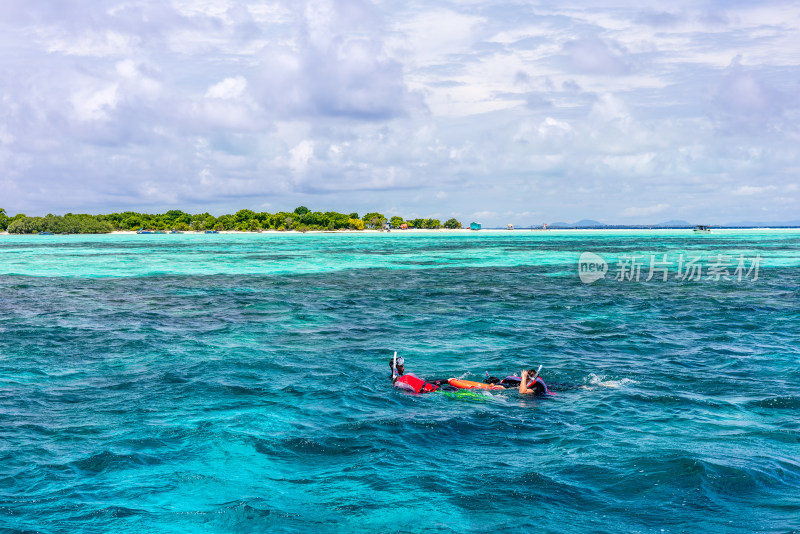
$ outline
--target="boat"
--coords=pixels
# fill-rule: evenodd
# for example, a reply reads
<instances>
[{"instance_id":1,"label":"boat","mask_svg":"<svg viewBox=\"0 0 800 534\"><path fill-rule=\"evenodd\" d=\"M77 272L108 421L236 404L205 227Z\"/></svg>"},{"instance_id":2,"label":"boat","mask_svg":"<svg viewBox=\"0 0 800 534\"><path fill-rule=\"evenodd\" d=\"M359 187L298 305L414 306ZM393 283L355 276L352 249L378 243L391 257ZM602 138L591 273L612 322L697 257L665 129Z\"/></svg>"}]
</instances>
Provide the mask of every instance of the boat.
<instances>
[{"instance_id":1,"label":"boat","mask_svg":"<svg viewBox=\"0 0 800 534\"><path fill-rule=\"evenodd\" d=\"M711 233L711 228L710 226L702 225L698 225L694 227L693 231L696 233Z\"/></svg>"},{"instance_id":2,"label":"boat","mask_svg":"<svg viewBox=\"0 0 800 534\"><path fill-rule=\"evenodd\" d=\"M154 232L147 230L143 229L145 228L141 228L135 233L140 234L151 234Z\"/></svg>"},{"instance_id":3,"label":"boat","mask_svg":"<svg viewBox=\"0 0 800 534\"><path fill-rule=\"evenodd\" d=\"M181 231L173 230L168 233L172 234L182 234L185 232Z\"/></svg>"},{"instance_id":4,"label":"boat","mask_svg":"<svg viewBox=\"0 0 800 534\"><path fill-rule=\"evenodd\" d=\"M514 230L514 225L510 223L508 224L507 225L507 230Z\"/></svg>"},{"instance_id":5,"label":"boat","mask_svg":"<svg viewBox=\"0 0 800 534\"><path fill-rule=\"evenodd\" d=\"M55 234L52 232L39 232L38 235L47 235L51 236Z\"/></svg>"},{"instance_id":6,"label":"boat","mask_svg":"<svg viewBox=\"0 0 800 534\"><path fill-rule=\"evenodd\" d=\"M207 230L206 229L205 234L218 234L219 232L215 230Z\"/></svg>"}]
</instances>

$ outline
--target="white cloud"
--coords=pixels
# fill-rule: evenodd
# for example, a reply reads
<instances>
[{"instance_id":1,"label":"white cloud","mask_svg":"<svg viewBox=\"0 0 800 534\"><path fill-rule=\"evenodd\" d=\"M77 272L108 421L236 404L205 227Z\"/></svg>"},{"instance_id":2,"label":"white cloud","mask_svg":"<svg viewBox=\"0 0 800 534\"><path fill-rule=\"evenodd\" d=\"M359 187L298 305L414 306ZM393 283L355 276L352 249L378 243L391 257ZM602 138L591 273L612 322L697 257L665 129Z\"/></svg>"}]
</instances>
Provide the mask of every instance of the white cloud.
<instances>
[{"instance_id":1,"label":"white cloud","mask_svg":"<svg viewBox=\"0 0 800 534\"><path fill-rule=\"evenodd\" d=\"M631 207L625 208L622 212L623 216L628 217L645 217L657 214L664 213L670 206L664 203L659 203L661 204L641 207Z\"/></svg>"},{"instance_id":2,"label":"white cloud","mask_svg":"<svg viewBox=\"0 0 800 534\"><path fill-rule=\"evenodd\" d=\"M546 117L544 121L538 126L538 132L542 137L561 136L571 133L572 129L568 122L560 120L550 117Z\"/></svg>"},{"instance_id":3,"label":"white cloud","mask_svg":"<svg viewBox=\"0 0 800 534\"><path fill-rule=\"evenodd\" d=\"M497 218L499 214L493 211L480 211L472 213L472 217L478 221L482 219L486 220L487 219L493 219ZM463 224L467 224L466 222Z\"/></svg>"},{"instance_id":4,"label":"white cloud","mask_svg":"<svg viewBox=\"0 0 800 534\"><path fill-rule=\"evenodd\" d=\"M745 196L749 196L760 195L769 192L775 191L777 189L774 185L762 186L758 186L742 185L734 190L733 193L734 195Z\"/></svg>"},{"instance_id":5,"label":"white cloud","mask_svg":"<svg viewBox=\"0 0 800 534\"><path fill-rule=\"evenodd\" d=\"M51 53L60 53L77 56L103 57L124 55L129 53L139 45L139 37L127 35L111 30L96 32L88 30L84 33L75 37L67 35L51 38L47 45L47 51Z\"/></svg>"},{"instance_id":6,"label":"white cloud","mask_svg":"<svg viewBox=\"0 0 800 534\"><path fill-rule=\"evenodd\" d=\"M400 20L394 25L395 37L388 43L397 55L407 56L407 63L411 68L426 66L445 61L448 55L460 53L469 53L474 42L478 26L486 22L484 17L460 13L456 11L433 8Z\"/></svg>"},{"instance_id":7,"label":"white cloud","mask_svg":"<svg viewBox=\"0 0 800 534\"><path fill-rule=\"evenodd\" d=\"M216 84L209 87L205 94L205 98L212 98L228 100L237 99L241 97L247 89L247 82L244 77L240 76L226 78L217 84Z\"/></svg>"},{"instance_id":8,"label":"white cloud","mask_svg":"<svg viewBox=\"0 0 800 534\"><path fill-rule=\"evenodd\" d=\"M790 2L697 5L683 1L658 9L614 3L507 4L501 9L487 2L378 3L367 0L212 0L29 2L9 0L0 21L0 42L6 52L0 60L0 152L5 208L13 212L102 211L172 204L185 209L239 209L243 198L282 209L300 199L313 207L363 211L391 205L408 214L479 214L484 225L504 225L510 215L531 212L541 220L613 219L617 217L701 218L710 223L761 216L751 199L764 201L771 220L794 219L800 152L797 37L800 7ZM23 184L38 183L45 195Z\"/></svg>"},{"instance_id":9,"label":"white cloud","mask_svg":"<svg viewBox=\"0 0 800 534\"><path fill-rule=\"evenodd\" d=\"M310 140L303 140L296 146L289 151L290 158L289 165L296 173L302 173L307 170L314 154L314 142Z\"/></svg>"},{"instance_id":10,"label":"white cloud","mask_svg":"<svg viewBox=\"0 0 800 534\"><path fill-rule=\"evenodd\" d=\"M601 161L616 172L632 174L638 174L642 175L646 173L652 173L653 169L652 163L656 156L656 153L643 153L645 154L613 155L601 157Z\"/></svg>"},{"instance_id":11,"label":"white cloud","mask_svg":"<svg viewBox=\"0 0 800 534\"><path fill-rule=\"evenodd\" d=\"M630 69L623 56L619 50L614 50L602 39L593 36L569 41L564 44L564 48L572 64L578 71L589 74L616 75L627 74Z\"/></svg>"},{"instance_id":12,"label":"white cloud","mask_svg":"<svg viewBox=\"0 0 800 534\"><path fill-rule=\"evenodd\" d=\"M73 93L71 100L76 117L83 121L96 121L110 119L110 113L116 108L118 101L118 84L113 83L100 86L93 86L82 88Z\"/></svg>"}]
</instances>

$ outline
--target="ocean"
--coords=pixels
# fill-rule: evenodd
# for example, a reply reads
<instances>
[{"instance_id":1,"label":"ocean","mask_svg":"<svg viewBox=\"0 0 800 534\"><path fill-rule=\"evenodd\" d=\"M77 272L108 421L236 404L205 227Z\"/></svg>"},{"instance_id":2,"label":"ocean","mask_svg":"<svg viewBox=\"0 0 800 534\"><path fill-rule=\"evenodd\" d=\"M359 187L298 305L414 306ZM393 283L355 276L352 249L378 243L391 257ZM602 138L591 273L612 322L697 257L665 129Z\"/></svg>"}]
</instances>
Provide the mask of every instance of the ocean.
<instances>
[{"instance_id":1,"label":"ocean","mask_svg":"<svg viewBox=\"0 0 800 534\"><path fill-rule=\"evenodd\" d=\"M66 236L0 236L0 533L213 532L499 532L798 532L800 517L800 230L720 230L700 236L689 231L514 231L442 233L296 233ZM556 396L533 397L511 390L466 396L439 393L412 395L391 387L389 361L396 350L408 371L429 379L502 377L542 365L542 376Z\"/></svg>"}]
</instances>

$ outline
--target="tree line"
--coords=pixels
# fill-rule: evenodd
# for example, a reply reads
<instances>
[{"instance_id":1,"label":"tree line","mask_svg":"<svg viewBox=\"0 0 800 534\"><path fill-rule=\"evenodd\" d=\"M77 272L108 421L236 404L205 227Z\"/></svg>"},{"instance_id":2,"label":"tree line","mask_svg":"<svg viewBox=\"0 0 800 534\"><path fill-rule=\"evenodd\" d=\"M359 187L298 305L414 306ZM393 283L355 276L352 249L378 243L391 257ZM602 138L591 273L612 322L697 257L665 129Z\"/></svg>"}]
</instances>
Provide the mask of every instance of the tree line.
<instances>
[{"instance_id":1,"label":"tree line","mask_svg":"<svg viewBox=\"0 0 800 534\"><path fill-rule=\"evenodd\" d=\"M27 234L49 232L56 234L67 233L107 233L117 230L150 230L203 231L210 230L223 231L227 230L248 231L275 230L280 231L343 230L382 229L388 222L391 227L398 228L404 224L411 228L462 228L461 223L453 217L443 224L437 219L406 219L396 215L389 219L379 212L371 212L359 217L358 213L345 214L331 211L325 212L314 212L302 205L291 212L268 213L242 209L233 214L227 214L216 217L208 213L190 214L177 209L161 214L149 214L130 211L96 215L67 213L63 216L49 214L44 217L29 217L24 214L8 216L4 209L0 209L0 229L17 234Z\"/></svg>"}]
</instances>

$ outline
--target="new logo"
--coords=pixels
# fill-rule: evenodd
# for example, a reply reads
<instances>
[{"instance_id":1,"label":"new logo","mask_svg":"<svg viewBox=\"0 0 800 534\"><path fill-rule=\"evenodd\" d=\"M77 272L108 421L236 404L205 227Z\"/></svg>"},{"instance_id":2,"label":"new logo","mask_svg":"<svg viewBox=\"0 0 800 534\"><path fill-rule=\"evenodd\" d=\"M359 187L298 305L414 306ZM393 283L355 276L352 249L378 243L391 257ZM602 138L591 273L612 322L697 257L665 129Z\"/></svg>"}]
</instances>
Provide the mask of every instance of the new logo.
<instances>
[{"instance_id":1,"label":"new logo","mask_svg":"<svg viewBox=\"0 0 800 534\"><path fill-rule=\"evenodd\" d=\"M583 252L579 258L578 267L578 271L580 279L583 283L590 284L604 277L608 270L608 264L602 257L594 253L588 252Z\"/></svg>"}]
</instances>

